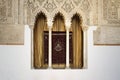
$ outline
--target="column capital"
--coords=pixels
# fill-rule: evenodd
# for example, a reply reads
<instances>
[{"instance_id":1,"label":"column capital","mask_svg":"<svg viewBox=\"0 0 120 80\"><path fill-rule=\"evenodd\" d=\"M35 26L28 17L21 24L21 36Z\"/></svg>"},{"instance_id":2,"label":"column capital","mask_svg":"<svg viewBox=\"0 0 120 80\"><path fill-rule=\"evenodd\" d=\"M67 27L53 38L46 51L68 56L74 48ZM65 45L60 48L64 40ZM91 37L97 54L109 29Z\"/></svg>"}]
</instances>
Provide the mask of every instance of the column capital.
<instances>
[{"instance_id":1,"label":"column capital","mask_svg":"<svg viewBox=\"0 0 120 80\"><path fill-rule=\"evenodd\" d=\"M89 27L85 25L86 26L82 26L82 30L84 31L87 31Z\"/></svg>"},{"instance_id":2,"label":"column capital","mask_svg":"<svg viewBox=\"0 0 120 80\"><path fill-rule=\"evenodd\" d=\"M97 26L89 26L92 31L93 29L93 31L97 29Z\"/></svg>"},{"instance_id":3,"label":"column capital","mask_svg":"<svg viewBox=\"0 0 120 80\"><path fill-rule=\"evenodd\" d=\"M66 30L70 30L69 29L71 25L71 21L68 19L65 20Z\"/></svg>"},{"instance_id":4,"label":"column capital","mask_svg":"<svg viewBox=\"0 0 120 80\"><path fill-rule=\"evenodd\" d=\"M25 27L29 27L32 31L34 29L34 25L27 25L29 24L25 25Z\"/></svg>"},{"instance_id":5,"label":"column capital","mask_svg":"<svg viewBox=\"0 0 120 80\"><path fill-rule=\"evenodd\" d=\"M48 19L47 24L48 24L48 28L51 29L53 24L53 23L51 19Z\"/></svg>"}]
</instances>

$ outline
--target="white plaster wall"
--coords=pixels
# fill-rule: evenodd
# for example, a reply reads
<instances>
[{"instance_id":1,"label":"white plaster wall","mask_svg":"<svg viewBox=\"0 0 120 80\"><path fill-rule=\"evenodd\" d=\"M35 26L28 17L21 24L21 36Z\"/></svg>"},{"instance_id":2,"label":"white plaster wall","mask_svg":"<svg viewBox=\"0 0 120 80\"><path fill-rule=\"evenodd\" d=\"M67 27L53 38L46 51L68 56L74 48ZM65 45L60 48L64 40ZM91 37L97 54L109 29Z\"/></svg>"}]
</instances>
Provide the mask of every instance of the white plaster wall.
<instances>
[{"instance_id":1,"label":"white plaster wall","mask_svg":"<svg viewBox=\"0 0 120 80\"><path fill-rule=\"evenodd\" d=\"M73 70L65 70L67 69L59 70L37 70L31 69L31 61L30 44L30 30L27 26L26 28L25 33L25 44L23 45L17 45L19 46L13 45L0 45L0 80L120 80L120 63L119 59L120 55L120 46L93 46L89 44L88 49L88 69L78 70L79 69Z\"/></svg>"}]
</instances>

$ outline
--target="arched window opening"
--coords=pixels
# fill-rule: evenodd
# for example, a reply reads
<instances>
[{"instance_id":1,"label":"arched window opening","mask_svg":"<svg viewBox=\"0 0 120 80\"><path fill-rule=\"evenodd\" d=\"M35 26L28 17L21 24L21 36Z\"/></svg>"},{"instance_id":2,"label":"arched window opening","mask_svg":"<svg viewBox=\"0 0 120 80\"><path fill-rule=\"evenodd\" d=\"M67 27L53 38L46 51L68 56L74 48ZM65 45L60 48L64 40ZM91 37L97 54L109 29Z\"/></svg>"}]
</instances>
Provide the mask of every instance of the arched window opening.
<instances>
[{"instance_id":1,"label":"arched window opening","mask_svg":"<svg viewBox=\"0 0 120 80\"><path fill-rule=\"evenodd\" d=\"M64 18L62 14L61 13L57 13L54 18L52 30L52 68L65 68L66 67L65 62L66 64L66 34L65 27Z\"/></svg>"},{"instance_id":2,"label":"arched window opening","mask_svg":"<svg viewBox=\"0 0 120 80\"><path fill-rule=\"evenodd\" d=\"M66 30L65 24L64 17L60 12L56 14L53 20L53 23L52 28L48 29L47 23L47 19L44 13L41 12L37 14L34 26L33 33L33 43L34 61L34 68L38 69L49 68L62 69L67 68L78 69L83 68L83 47L84 43L83 38L84 38L83 34L82 25L82 19L80 15L76 13L76 15L75 13L71 19L71 26L69 30L68 29Z\"/></svg>"},{"instance_id":3,"label":"arched window opening","mask_svg":"<svg viewBox=\"0 0 120 80\"><path fill-rule=\"evenodd\" d=\"M34 47L33 45L34 51L34 68L46 68L47 66L47 60L44 60L44 38L43 34L44 36L44 31L48 31L47 24L47 19L44 13L41 12L37 14L34 26L33 35L34 40L33 38L34 43Z\"/></svg>"},{"instance_id":4,"label":"arched window opening","mask_svg":"<svg viewBox=\"0 0 120 80\"><path fill-rule=\"evenodd\" d=\"M79 17L79 13L78 15L77 13L73 15L71 22L71 27L73 42L73 65L70 66L73 68L82 68L83 66L83 36L82 25L81 27L82 20L80 16Z\"/></svg>"},{"instance_id":5,"label":"arched window opening","mask_svg":"<svg viewBox=\"0 0 120 80\"><path fill-rule=\"evenodd\" d=\"M64 21L64 17L60 12L56 14L54 18L52 31L65 31L65 25Z\"/></svg>"}]
</instances>

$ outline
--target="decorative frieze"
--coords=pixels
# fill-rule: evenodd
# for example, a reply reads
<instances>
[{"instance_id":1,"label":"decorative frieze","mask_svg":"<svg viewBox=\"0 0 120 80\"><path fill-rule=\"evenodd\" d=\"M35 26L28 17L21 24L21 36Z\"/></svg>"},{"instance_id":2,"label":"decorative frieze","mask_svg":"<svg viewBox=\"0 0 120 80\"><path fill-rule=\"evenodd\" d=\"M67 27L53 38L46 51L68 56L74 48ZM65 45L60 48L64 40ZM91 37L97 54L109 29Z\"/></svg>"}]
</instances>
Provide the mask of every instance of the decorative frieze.
<instances>
[{"instance_id":1,"label":"decorative frieze","mask_svg":"<svg viewBox=\"0 0 120 80\"><path fill-rule=\"evenodd\" d=\"M70 19L71 17L70 18L71 13L73 16L75 13L76 12L80 14L79 12L84 12L83 14L87 14L89 15L88 11L89 13L91 9L90 4L92 3L89 3L89 0L39 0L41 1L37 0L25 0L25 3L24 1L27 11L28 11L27 14L29 17L29 19L30 24L33 24L34 19L33 21L30 21L31 20L36 18L32 18L36 16L34 14L39 13L39 11L41 11L47 15L47 18L52 18L53 20L53 18L56 13L56 12L60 12L64 14L65 18L66 19ZM88 19L86 20L82 20L86 22L88 20L90 19ZM84 19L86 19L85 16L84 17ZM80 15L82 16L84 15L82 15ZM78 8L79 7L81 8Z\"/></svg>"}]
</instances>

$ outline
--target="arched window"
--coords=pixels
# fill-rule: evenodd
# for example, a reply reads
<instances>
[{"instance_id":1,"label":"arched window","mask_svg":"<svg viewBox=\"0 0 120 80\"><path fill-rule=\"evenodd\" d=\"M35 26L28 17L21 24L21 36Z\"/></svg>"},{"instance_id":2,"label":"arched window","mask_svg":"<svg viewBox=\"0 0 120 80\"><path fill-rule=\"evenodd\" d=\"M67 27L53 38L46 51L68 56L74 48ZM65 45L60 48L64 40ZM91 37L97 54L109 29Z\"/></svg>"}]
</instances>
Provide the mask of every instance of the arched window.
<instances>
[{"instance_id":1,"label":"arched window","mask_svg":"<svg viewBox=\"0 0 120 80\"><path fill-rule=\"evenodd\" d=\"M83 33L81 23L82 23L81 16L80 18L79 13L78 15L77 13L73 15L71 22L71 27L73 42L73 63L72 68L82 68L83 66Z\"/></svg>"},{"instance_id":2,"label":"arched window","mask_svg":"<svg viewBox=\"0 0 120 80\"><path fill-rule=\"evenodd\" d=\"M64 31L65 33L65 26L64 17L61 13L57 13L54 18L52 31Z\"/></svg>"},{"instance_id":3,"label":"arched window","mask_svg":"<svg viewBox=\"0 0 120 80\"><path fill-rule=\"evenodd\" d=\"M47 24L47 19L44 13L41 12L37 14L36 19L34 26L33 34L34 36L34 41L33 39L34 43L34 47L33 45L34 51L34 67L37 68L43 68L47 67L46 63L43 61L45 61L44 58L44 35L43 37L44 31L48 31Z\"/></svg>"},{"instance_id":4,"label":"arched window","mask_svg":"<svg viewBox=\"0 0 120 80\"><path fill-rule=\"evenodd\" d=\"M63 68L67 67L65 66L66 60L66 34L65 27L64 18L62 14L61 13L57 13L54 18L52 30L52 68Z\"/></svg>"},{"instance_id":5,"label":"arched window","mask_svg":"<svg viewBox=\"0 0 120 80\"><path fill-rule=\"evenodd\" d=\"M73 17L71 19L71 25L70 30L67 34L65 24L64 17L61 13L57 13L54 18L53 21L52 32L51 34L49 29L48 31L47 20L47 19L44 13L41 12L37 14L36 19L34 26L33 35L33 41L34 59L34 68L48 68L48 66L54 68L68 68L66 67L73 68L77 68L75 69L82 68L83 66L83 34L82 27L81 25L82 21L81 17L77 13L73 15ZM53 50L51 52L50 50L51 55L48 53L49 49ZM51 47L50 49L49 42L51 43ZM69 42L69 46L67 45L67 41ZM66 56L66 54L69 54L69 56ZM50 35L52 35L51 38L50 37L49 39ZM47 64L50 63L49 65Z\"/></svg>"}]
</instances>

